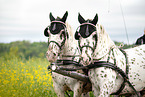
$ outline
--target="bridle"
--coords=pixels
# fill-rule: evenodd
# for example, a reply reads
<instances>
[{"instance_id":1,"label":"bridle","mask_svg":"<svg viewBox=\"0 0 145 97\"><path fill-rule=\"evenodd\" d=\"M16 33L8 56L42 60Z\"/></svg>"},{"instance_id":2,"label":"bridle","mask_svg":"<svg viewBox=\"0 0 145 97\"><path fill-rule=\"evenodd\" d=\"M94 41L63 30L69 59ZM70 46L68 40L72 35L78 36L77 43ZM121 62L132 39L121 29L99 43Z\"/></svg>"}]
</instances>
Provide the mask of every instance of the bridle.
<instances>
[{"instance_id":1,"label":"bridle","mask_svg":"<svg viewBox=\"0 0 145 97\"><path fill-rule=\"evenodd\" d=\"M92 47L89 45L85 45L81 46L80 44L80 40L78 40L78 44L81 52L82 54L82 49L85 47L90 48L92 51L93 54L95 50L97 45L97 39L95 39L95 45L96 46ZM91 23L87 22L88 23L83 23L77 28L76 33L77 33L81 36L78 30L81 26L85 25L89 25L95 27L95 29L97 29L95 25ZM96 33L96 31L95 31L92 33ZM97 37L97 36L96 35L96 37Z\"/></svg>"},{"instance_id":2,"label":"bridle","mask_svg":"<svg viewBox=\"0 0 145 97\"><path fill-rule=\"evenodd\" d=\"M68 36L68 33L66 28L66 24L64 22L58 21L52 21L51 24L54 23L58 23L63 24L64 29L62 29L59 33L65 32L64 33L64 39L60 45L58 42L54 41L49 41L49 37L48 40L48 46L52 43L56 44L59 48L61 50L63 46L64 45L66 40L67 40ZM50 31L49 28L51 26L46 27L48 28L48 31Z\"/></svg>"},{"instance_id":3,"label":"bridle","mask_svg":"<svg viewBox=\"0 0 145 97\"><path fill-rule=\"evenodd\" d=\"M125 85L125 83L126 81L129 85L134 91L138 97L139 97L137 93L137 92L133 86L130 82L127 74L128 74L129 69L128 64L128 60L127 55L125 51L120 49L120 51L124 54L126 61L126 73L121 69L118 67L117 68L116 61L114 51L113 52L114 47L110 48L109 52L102 57L100 58L96 60L98 61L90 64L90 65L74 68L67 68L63 67L60 69L65 70L67 71L67 69L70 73L70 71L74 71L82 69L88 69L88 70L90 69L102 67L110 68L114 70L120 74L123 78L124 80L119 90L115 93L113 94L120 94L120 92L124 89ZM79 47L82 54L82 48L87 47L91 48L91 49L93 52L93 54L95 50L97 45L97 38L95 41L95 45L96 46L92 47L88 45L81 46L80 43L80 41L78 41ZM61 65L66 63L68 65L73 64L78 65L80 64L73 61L67 60L58 60L58 62ZM110 59L111 51L114 58L114 63L110 63L109 61ZM107 55L108 53L109 55L107 61L99 61L99 59L101 60L101 59ZM77 31L79 27L83 25L88 25L95 26L96 29L96 26L90 23L84 23L80 25L77 29ZM49 45L51 43L55 43L59 46L60 50L62 46L63 45L65 44L58 45L58 43L53 41L50 41ZM63 63L61 63L59 61L63 61ZM48 69L50 69L51 66L50 65ZM65 74L67 74L66 72Z\"/></svg>"},{"instance_id":4,"label":"bridle","mask_svg":"<svg viewBox=\"0 0 145 97\"><path fill-rule=\"evenodd\" d=\"M79 49L77 47L74 54L73 55L67 55L65 54L65 55L61 54L61 51L63 48L62 48L64 45L67 39L69 38L69 35L68 35L67 28L66 28L67 27L65 23L60 21L52 21L50 25L51 25L52 23L60 23L60 24L63 24L63 27L65 28L60 31L59 33L62 33L64 31L64 38L61 44L60 44L54 40L54 41L49 41L49 38L48 38L48 47L51 43L56 44L59 48L60 49L60 52L58 53L58 56L61 56L61 57L71 57L72 58L72 61L75 57L80 57L80 55L76 55L77 51L79 51ZM65 60L58 59L62 61L65 61ZM47 31L51 31L48 29ZM50 26L46 27L49 28ZM48 32L47 32L48 33ZM49 35L48 35L49 36ZM60 54L61 54L61 55ZM80 61L80 60L79 60Z\"/></svg>"},{"instance_id":5,"label":"bridle","mask_svg":"<svg viewBox=\"0 0 145 97\"><path fill-rule=\"evenodd\" d=\"M116 95L120 94L120 92L124 89L126 81L128 83L130 87L134 90L137 95L138 97L138 95L135 89L131 83L129 81L128 75L129 69L128 64L128 60L126 52L124 50L120 49L120 51L124 54L126 62L126 72L123 71L123 70L116 66L117 62L116 61L115 55L113 49L114 51L114 47L112 47L114 46L110 47L109 51L102 57L97 59L93 59L94 62L89 65L88 65L85 67L84 68L92 69L93 68L105 67L110 68L116 71L121 74L121 75L124 79L123 84L122 82L121 86L117 92L113 94L118 94ZM87 47L91 48L91 49L93 52L93 54L95 50L97 45L97 40L95 40L95 45L96 46L92 47L88 45L81 46L80 43L80 41L78 41L79 43L79 47L82 54L82 49L83 47ZM111 52L112 52L114 63L110 63L109 61L111 57ZM107 54L108 56L107 61L99 61L102 59L105 57L106 57ZM79 27L83 25L90 25L95 26L90 23L86 23L79 26ZM90 57L87 55L89 59L90 62ZM83 68L82 66L81 68ZM95 27L96 29L96 26Z\"/></svg>"}]
</instances>

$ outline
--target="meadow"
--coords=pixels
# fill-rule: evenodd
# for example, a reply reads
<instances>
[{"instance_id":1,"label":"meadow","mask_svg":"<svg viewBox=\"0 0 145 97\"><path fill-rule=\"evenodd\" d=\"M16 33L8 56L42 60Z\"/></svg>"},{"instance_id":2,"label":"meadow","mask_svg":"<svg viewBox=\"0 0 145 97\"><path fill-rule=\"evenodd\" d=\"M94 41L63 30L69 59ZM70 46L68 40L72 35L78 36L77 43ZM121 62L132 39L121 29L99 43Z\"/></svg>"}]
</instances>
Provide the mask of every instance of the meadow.
<instances>
[{"instance_id":1,"label":"meadow","mask_svg":"<svg viewBox=\"0 0 145 97\"><path fill-rule=\"evenodd\" d=\"M0 93L0 97L56 97L56 95L53 88L51 74L47 69L47 67L49 64L49 63L46 59L38 58L31 58L28 60L23 60L19 58L13 58L9 60L5 60L4 58L0 58Z\"/></svg>"},{"instance_id":2,"label":"meadow","mask_svg":"<svg viewBox=\"0 0 145 97\"><path fill-rule=\"evenodd\" d=\"M45 55L46 50L47 52L47 43L43 42L37 42L31 43L28 41L15 41L17 42L5 43L0 43L0 97L57 97L54 91L52 78L51 76L51 72L47 70L49 63L46 58ZM92 92L90 92L90 97L94 97ZM68 93L72 96L74 94L71 92Z\"/></svg>"}]
</instances>

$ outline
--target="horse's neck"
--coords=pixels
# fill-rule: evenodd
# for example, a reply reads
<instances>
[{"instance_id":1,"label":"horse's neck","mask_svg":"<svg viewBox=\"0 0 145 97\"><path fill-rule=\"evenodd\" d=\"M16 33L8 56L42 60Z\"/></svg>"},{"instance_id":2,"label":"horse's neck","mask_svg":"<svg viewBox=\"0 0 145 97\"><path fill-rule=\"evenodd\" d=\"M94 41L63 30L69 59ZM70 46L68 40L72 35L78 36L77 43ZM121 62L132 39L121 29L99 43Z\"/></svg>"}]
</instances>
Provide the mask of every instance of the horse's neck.
<instances>
[{"instance_id":1,"label":"horse's neck","mask_svg":"<svg viewBox=\"0 0 145 97\"><path fill-rule=\"evenodd\" d=\"M68 39L68 41L67 39L63 50L63 54L69 54L73 55L76 51L78 44L77 46L77 41L71 38Z\"/></svg>"},{"instance_id":2,"label":"horse's neck","mask_svg":"<svg viewBox=\"0 0 145 97\"><path fill-rule=\"evenodd\" d=\"M106 32L103 32L107 34L102 35L101 32L98 36L100 37L98 37L97 46L95 50L94 57L94 59L101 60L106 60L108 58L108 54L112 48L116 48L116 46L112 40L110 38Z\"/></svg>"},{"instance_id":3,"label":"horse's neck","mask_svg":"<svg viewBox=\"0 0 145 97\"><path fill-rule=\"evenodd\" d=\"M64 59L70 59L71 60L75 57L63 57L66 56L76 56L76 55L78 56L74 58L76 59L73 59L77 61L79 58L78 59L79 52L77 46L78 48L78 43L73 36L74 36L74 32L71 27L67 22L66 24L69 37L68 39L67 37L67 39L62 50L61 55L62 55L61 58Z\"/></svg>"},{"instance_id":4,"label":"horse's neck","mask_svg":"<svg viewBox=\"0 0 145 97\"><path fill-rule=\"evenodd\" d=\"M73 36L74 36L74 32L71 27L67 22L66 24L68 33L69 37L69 39L68 37L65 43L65 45L63 49L63 54L68 55L73 55L77 52L76 51L78 44L76 43L78 43Z\"/></svg>"},{"instance_id":5,"label":"horse's neck","mask_svg":"<svg viewBox=\"0 0 145 97\"><path fill-rule=\"evenodd\" d=\"M94 59L97 59L97 61L108 61L112 63L116 64L116 61L120 60L124 60L121 62L124 62L125 65L125 56L124 55L114 43L110 38L108 35L106 38L105 36L102 40L98 41L97 47L96 50L96 55ZM119 66L119 68L122 63L116 65ZM124 71L125 69L125 67L121 67L123 68ZM98 43L103 42L100 44Z\"/></svg>"}]
</instances>

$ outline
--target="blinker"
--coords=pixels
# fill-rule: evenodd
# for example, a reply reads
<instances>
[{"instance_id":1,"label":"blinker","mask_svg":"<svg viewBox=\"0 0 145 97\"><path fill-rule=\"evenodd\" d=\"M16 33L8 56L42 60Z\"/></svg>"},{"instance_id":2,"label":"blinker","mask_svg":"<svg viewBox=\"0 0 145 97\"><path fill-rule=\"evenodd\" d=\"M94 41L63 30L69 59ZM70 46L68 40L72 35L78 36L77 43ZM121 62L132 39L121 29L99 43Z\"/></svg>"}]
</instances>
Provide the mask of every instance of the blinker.
<instances>
[{"instance_id":1,"label":"blinker","mask_svg":"<svg viewBox=\"0 0 145 97\"><path fill-rule=\"evenodd\" d=\"M91 23L83 23L77 29L76 33L75 33L75 39L78 40L80 36L84 38L86 38L89 37L94 31L91 31L89 30L89 26L91 26L95 28L95 31L96 31L96 26L94 24ZM81 31L81 27L83 27L86 26L86 28L85 31ZM79 35L81 35L79 36ZM83 28L82 29L83 29Z\"/></svg>"},{"instance_id":2,"label":"blinker","mask_svg":"<svg viewBox=\"0 0 145 97\"><path fill-rule=\"evenodd\" d=\"M64 22L60 21L52 21L49 28L50 32L50 33L54 34L58 34L63 28L64 30L66 26ZM58 26L57 28L57 24L61 24L63 25L58 25L59 26L61 27L59 29Z\"/></svg>"},{"instance_id":3,"label":"blinker","mask_svg":"<svg viewBox=\"0 0 145 97\"><path fill-rule=\"evenodd\" d=\"M49 37L48 28L48 26L44 31L44 35L47 37Z\"/></svg>"}]
</instances>

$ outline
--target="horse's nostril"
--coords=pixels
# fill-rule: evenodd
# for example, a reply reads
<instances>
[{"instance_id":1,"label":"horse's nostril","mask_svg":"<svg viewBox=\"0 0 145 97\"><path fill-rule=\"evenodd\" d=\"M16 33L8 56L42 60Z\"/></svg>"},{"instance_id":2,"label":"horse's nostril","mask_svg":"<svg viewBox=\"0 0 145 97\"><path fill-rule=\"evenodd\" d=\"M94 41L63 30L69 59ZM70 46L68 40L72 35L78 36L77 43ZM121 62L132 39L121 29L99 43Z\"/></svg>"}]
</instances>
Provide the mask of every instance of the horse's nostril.
<instances>
[{"instance_id":1,"label":"horse's nostril","mask_svg":"<svg viewBox=\"0 0 145 97\"><path fill-rule=\"evenodd\" d=\"M47 50L46 55L50 55L51 53L52 52L48 51Z\"/></svg>"},{"instance_id":2,"label":"horse's nostril","mask_svg":"<svg viewBox=\"0 0 145 97\"><path fill-rule=\"evenodd\" d=\"M57 54L53 53L54 56L57 56L55 55Z\"/></svg>"},{"instance_id":3,"label":"horse's nostril","mask_svg":"<svg viewBox=\"0 0 145 97\"><path fill-rule=\"evenodd\" d=\"M48 54L48 52L46 52L46 57Z\"/></svg>"}]
</instances>

